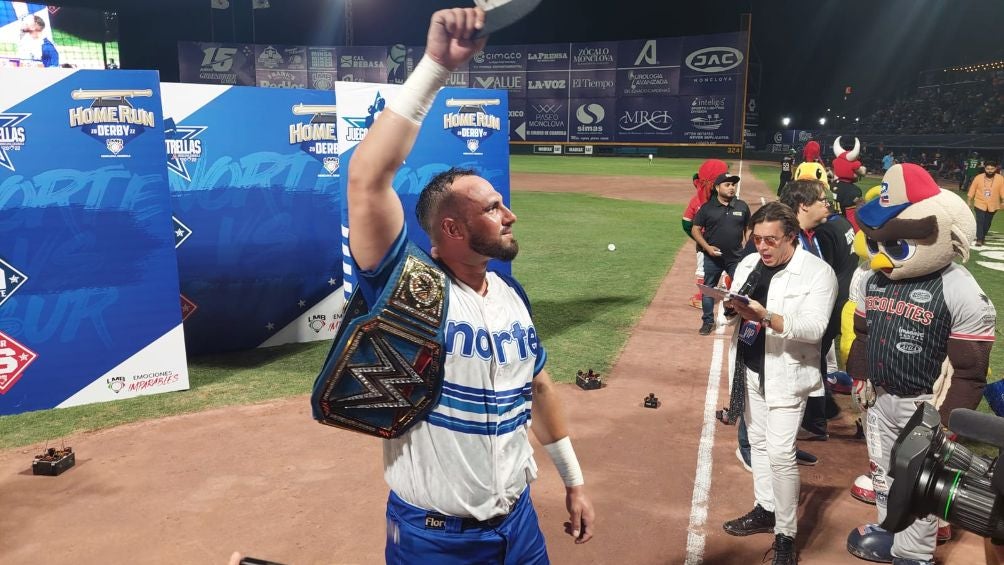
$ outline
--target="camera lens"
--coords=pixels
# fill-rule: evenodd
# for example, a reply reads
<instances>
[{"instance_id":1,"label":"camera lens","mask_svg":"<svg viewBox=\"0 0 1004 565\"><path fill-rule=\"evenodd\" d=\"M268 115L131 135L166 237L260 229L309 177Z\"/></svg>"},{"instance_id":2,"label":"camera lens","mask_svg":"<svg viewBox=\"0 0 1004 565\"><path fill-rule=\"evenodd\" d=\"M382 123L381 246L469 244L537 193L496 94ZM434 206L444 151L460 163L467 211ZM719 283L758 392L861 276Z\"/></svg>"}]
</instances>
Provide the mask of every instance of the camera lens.
<instances>
[{"instance_id":1,"label":"camera lens","mask_svg":"<svg viewBox=\"0 0 1004 565\"><path fill-rule=\"evenodd\" d=\"M941 466L934 461L926 460L914 490L912 514L916 516L935 515L964 529L985 537L1004 538L1004 521L1002 517L1004 497L999 497L991 483L991 478ZM986 462L979 458L974 460Z\"/></svg>"}]
</instances>

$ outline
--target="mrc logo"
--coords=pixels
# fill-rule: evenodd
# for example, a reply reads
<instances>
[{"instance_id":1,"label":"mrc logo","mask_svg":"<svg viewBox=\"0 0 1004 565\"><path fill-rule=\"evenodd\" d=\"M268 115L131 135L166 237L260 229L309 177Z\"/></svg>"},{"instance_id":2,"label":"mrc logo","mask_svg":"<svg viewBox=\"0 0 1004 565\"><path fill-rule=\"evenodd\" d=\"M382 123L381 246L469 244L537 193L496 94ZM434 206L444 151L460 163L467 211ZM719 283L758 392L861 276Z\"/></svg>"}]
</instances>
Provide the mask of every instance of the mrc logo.
<instances>
[{"instance_id":1,"label":"mrc logo","mask_svg":"<svg viewBox=\"0 0 1004 565\"><path fill-rule=\"evenodd\" d=\"M704 48L690 53L685 60L686 66L695 71L707 73L714 73L723 72L737 67L743 62L743 55L741 51L731 47L717 46Z\"/></svg>"}]
</instances>

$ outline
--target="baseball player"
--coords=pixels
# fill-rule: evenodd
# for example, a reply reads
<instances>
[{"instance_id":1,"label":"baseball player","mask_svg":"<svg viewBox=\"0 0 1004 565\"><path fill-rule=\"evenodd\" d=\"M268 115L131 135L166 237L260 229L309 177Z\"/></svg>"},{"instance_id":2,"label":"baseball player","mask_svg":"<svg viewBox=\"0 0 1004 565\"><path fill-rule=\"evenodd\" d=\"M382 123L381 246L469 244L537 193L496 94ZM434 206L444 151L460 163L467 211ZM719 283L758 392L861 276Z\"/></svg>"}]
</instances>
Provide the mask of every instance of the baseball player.
<instances>
[{"instance_id":1,"label":"baseball player","mask_svg":"<svg viewBox=\"0 0 1004 565\"><path fill-rule=\"evenodd\" d=\"M471 170L451 169L435 177L420 195L415 211L434 248L435 265L450 278L444 329L446 353L440 402L423 419L396 438L383 441L385 479L391 489L387 503L387 563L548 563L545 544L529 494L529 484L538 476L529 437L530 427L554 462L566 486L567 530L579 544L593 537L594 513L552 381L544 367L547 355L538 339L526 296L516 280L486 270L489 259L513 260L519 249L512 228L517 218L490 183ZM472 38L485 22L481 8L438 10L431 18L425 54L396 97L380 115L351 158L348 187L351 254L359 273L358 289L371 305L402 269L410 248L401 201L392 186L392 178L413 147L423 119L451 72L482 50L486 40Z\"/></svg>"}]
</instances>

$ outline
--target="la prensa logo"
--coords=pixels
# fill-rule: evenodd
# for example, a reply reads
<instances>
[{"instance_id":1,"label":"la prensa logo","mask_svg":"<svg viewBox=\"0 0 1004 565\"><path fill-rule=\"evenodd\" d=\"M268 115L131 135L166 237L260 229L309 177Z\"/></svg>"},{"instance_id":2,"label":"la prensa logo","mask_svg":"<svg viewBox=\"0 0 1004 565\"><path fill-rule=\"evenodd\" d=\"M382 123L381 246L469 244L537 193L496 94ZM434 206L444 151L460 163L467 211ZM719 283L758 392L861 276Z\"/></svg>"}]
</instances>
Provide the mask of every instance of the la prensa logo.
<instances>
[{"instance_id":1,"label":"la prensa logo","mask_svg":"<svg viewBox=\"0 0 1004 565\"><path fill-rule=\"evenodd\" d=\"M299 104L292 106L292 114L302 120L302 116L309 116L308 122L298 121L289 125L289 145L298 145L300 149L320 162L323 168L318 177L331 177L337 175L338 167L337 116L335 105Z\"/></svg>"},{"instance_id":2,"label":"la prensa logo","mask_svg":"<svg viewBox=\"0 0 1004 565\"><path fill-rule=\"evenodd\" d=\"M13 172L15 169L13 162L9 156L8 151L16 152L21 150L27 139L26 130L24 126L20 125L25 119L32 115L29 113L0 113L0 167L6 168Z\"/></svg>"},{"instance_id":3,"label":"la prensa logo","mask_svg":"<svg viewBox=\"0 0 1004 565\"><path fill-rule=\"evenodd\" d=\"M451 132L459 139L463 141L466 149L464 155L481 155L480 149L481 143L488 139L492 134L501 130L501 118L485 111L486 107L501 105L501 99L459 99L451 98L446 101L446 106L457 110L443 115L443 128Z\"/></svg>"},{"instance_id":4,"label":"la prensa logo","mask_svg":"<svg viewBox=\"0 0 1004 565\"><path fill-rule=\"evenodd\" d=\"M70 94L74 100L91 100L91 106L81 106L69 109L69 127L78 129L102 145L108 152L101 157L115 158L130 157L124 150L131 141L144 133L146 129L155 127L155 116L152 111L141 108L134 107L130 99L140 97L152 97L152 89L92 90L77 89Z\"/></svg>"}]
</instances>

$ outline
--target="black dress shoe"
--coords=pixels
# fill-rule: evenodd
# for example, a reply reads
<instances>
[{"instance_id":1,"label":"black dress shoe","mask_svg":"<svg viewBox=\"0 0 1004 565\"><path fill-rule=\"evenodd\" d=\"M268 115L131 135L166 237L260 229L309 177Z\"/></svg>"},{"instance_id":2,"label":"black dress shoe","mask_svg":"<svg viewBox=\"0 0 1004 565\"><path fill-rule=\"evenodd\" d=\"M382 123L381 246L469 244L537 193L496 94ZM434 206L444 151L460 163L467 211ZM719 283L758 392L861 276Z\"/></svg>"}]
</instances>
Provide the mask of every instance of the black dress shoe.
<instances>
[{"instance_id":1,"label":"black dress shoe","mask_svg":"<svg viewBox=\"0 0 1004 565\"><path fill-rule=\"evenodd\" d=\"M772 533L775 526L775 517L774 512L767 511L761 506L758 503L750 512L743 516L733 520L724 523L723 528L728 534L736 536L745 536L758 533Z\"/></svg>"},{"instance_id":2,"label":"black dress shoe","mask_svg":"<svg viewBox=\"0 0 1004 565\"><path fill-rule=\"evenodd\" d=\"M781 534L776 534L774 543L769 553L772 549L774 553L772 565L795 565L797 562L797 557L794 545L794 538Z\"/></svg>"},{"instance_id":3,"label":"black dress shoe","mask_svg":"<svg viewBox=\"0 0 1004 565\"><path fill-rule=\"evenodd\" d=\"M700 335L709 335L712 331L714 327L712 323L703 323L699 331Z\"/></svg>"}]
</instances>

